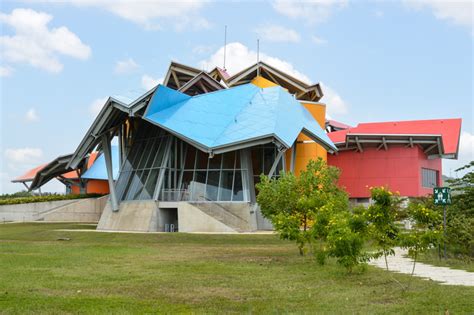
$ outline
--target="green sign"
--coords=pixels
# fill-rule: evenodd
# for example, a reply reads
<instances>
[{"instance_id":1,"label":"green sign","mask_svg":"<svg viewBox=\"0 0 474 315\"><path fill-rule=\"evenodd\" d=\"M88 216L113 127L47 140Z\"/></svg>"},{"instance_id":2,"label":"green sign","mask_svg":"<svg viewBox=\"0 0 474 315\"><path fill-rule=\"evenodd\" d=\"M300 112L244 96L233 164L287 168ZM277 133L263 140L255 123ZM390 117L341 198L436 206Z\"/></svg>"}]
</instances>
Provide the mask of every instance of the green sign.
<instances>
[{"instance_id":1,"label":"green sign","mask_svg":"<svg viewBox=\"0 0 474 315\"><path fill-rule=\"evenodd\" d=\"M448 187L434 187L433 192L434 204L437 205L446 205L451 204L451 197L450 188Z\"/></svg>"}]
</instances>

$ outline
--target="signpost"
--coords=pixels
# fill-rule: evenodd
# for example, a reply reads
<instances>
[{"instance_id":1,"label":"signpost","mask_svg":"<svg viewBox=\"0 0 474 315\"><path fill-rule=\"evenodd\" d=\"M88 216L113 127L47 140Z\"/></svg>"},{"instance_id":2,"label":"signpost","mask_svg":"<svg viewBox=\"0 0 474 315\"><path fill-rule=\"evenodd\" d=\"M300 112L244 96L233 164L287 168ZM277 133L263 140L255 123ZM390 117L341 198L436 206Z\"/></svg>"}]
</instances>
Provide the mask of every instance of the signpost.
<instances>
[{"instance_id":1,"label":"signpost","mask_svg":"<svg viewBox=\"0 0 474 315\"><path fill-rule=\"evenodd\" d=\"M448 204L451 204L451 192L449 187L434 187L433 190L434 205L443 205L443 222L444 244L444 257L446 260L446 240L445 242L446 234L446 208Z\"/></svg>"}]
</instances>

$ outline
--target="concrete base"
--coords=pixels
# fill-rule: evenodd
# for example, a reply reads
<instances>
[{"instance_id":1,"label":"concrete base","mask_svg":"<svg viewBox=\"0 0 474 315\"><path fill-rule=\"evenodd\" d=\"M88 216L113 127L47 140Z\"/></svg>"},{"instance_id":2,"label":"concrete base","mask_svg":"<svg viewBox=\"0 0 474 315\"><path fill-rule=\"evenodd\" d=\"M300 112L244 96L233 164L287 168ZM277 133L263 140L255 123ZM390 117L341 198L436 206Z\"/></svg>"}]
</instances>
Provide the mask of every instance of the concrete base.
<instances>
[{"instance_id":1,"label":"concrete base","mask_svg":"<svg viewBox=\"0 0 474 315\"><path fill-rule=\"evenodd\" d=\"M97 230L136 231L148 232L161 231L165 232L165 226L171 224L181 232L224 232L231 233L256 231L258 229L257 222L257 214L254 206L247 203L200 203L176 202L131 201L121 202L119 211L113 212L108 202L99 221Z\"/></svg>"},{"instance_id":2,"label":"concrete base","mask_svg":"<svg viewBox=\"0 0 474 315\"><path fill-rule=\"evenodd\" d=\"M104 196L99 198L94 199L90 199L78 200L77 202L63 206L59 208L46 212L43 217L43 220L49 222L61 221L64 222L98 222L105 206L108 200L108 196Z\"/></svg>"},{"instance_id":3,"label":"concrete base","mask_svg":"<svg viewBox=\"0 0 474 315\"><path fill-rule=\"evenodd\" d=\"M21 204L13 205L4 205L0 206L0 221L12 221L16 222L29 221L41 221L52 222L56 221L75 222L98 222L98 221L109 196L105 196L100 198L94 198L70 200L62 200L56 201Z\"/></svg>"},{"instance_id":4,"label":"concrete base","mask_svg":"<svg viewBox=\"0 0 474 315\"><path fill-rule=\"evenodd\" d=\"M147 232L158 231L158 209L156 201L130 201L120 202L119 211L113 212L111 206L110 201L107 203L101 216L97 228L99 230L137 231Z\"/></svg>"}]
</instances>

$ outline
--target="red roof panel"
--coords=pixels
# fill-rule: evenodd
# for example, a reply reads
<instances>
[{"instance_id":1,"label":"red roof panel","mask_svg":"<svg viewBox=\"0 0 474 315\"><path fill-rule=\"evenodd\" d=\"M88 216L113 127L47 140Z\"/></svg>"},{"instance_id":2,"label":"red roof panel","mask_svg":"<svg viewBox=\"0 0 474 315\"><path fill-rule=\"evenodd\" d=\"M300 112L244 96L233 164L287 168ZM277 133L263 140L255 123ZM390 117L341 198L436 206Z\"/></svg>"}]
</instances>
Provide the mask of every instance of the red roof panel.
<instances>
[{"instance_id":1,"label":"red roof panel","mask_svg":"<svg viewBox=\"0 0 474 315\"><path fill-rule=\"evenodd\" d=\"M388 135L392 134L407 135L441 135L445 154L453 154L457 153L459 141L462 119L439 119L437 120L425 120L403 121L390 122L362 123L357 125L356 127L330 133L328 135L334 143L341 143L345 142L347 134L373 134Z\"/></svg>"}]
</instances>

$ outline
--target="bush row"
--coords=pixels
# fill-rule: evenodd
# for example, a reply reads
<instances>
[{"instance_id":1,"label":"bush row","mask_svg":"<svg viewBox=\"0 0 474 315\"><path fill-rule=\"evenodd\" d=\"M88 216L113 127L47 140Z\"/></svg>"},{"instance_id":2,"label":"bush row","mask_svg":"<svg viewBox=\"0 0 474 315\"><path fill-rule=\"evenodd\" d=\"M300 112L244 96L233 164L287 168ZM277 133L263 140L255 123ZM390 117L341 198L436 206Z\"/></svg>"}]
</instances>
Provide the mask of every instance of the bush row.
<instances>
[{"instance_id":1,"label":"bush row","mask_svg":"<svg viewBox=\"0 0 474 315\"><path fill-rule=\"evenodd\" d=\"M0 199L0 205L8 205L21 204L41 202L55 201L64 200L68 200L88 198L94 198L99 197L104 195L93 193L95 194L78 194L60 195L60 194L41 196L34 196L22 197L6 199Z\"/></svg>"}]
</instances>

